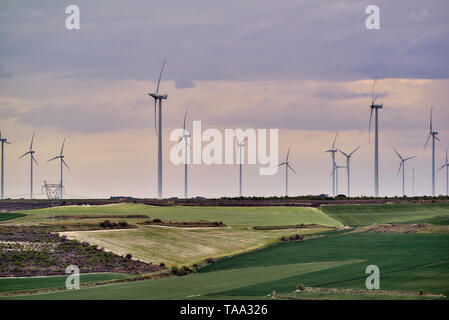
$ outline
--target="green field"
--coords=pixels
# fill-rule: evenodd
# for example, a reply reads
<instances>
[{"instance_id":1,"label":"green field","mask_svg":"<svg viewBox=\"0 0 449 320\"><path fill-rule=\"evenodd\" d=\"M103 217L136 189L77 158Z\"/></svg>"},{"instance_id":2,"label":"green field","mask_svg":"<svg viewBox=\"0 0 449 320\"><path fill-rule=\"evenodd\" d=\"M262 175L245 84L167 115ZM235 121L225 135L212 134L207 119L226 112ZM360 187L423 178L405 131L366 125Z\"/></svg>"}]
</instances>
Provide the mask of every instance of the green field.
<instances>
[{"instance_id":1,"label":"green field","mask_svg":"<svg viewBox=\"0 0 449 320\"><path fill-rule=\"evenodd\" d=\"M116 204L118 205L94 206L77 206L57 207L33 210L29 211L17 211L17 213L25 213L29 216L17 219L13 222L27 225L44 224L52 223L52 218L54 215L56 223L90 222L90 219L78 219L58 220L58 217L64 215L72 216L81 215L110 215L113 222L114 215L146 215L152 218L158 218L164 220L191 221L207 220L212 221L220 221L229 226L272 226L304 224L319 224L325 226L342 227L341 223L331 218L319 210L314 208L302 207L207 207L153 206L138 204ZM139 222L146 219L135 219L121 218L118 220L125 220L129 223ZM104 219L97 219L93 221L104 221Z\"/></svg>"},{"instance_id":2,"label":"green field","mask_svg":"<svg viewBox=\"0 0 449 320\"><path fill-rule=\"evenodd\" d=\"M389 223L422 223L449 224L449 203L435 204L405 204L396 204L374 205L327 205L322 207L322 211L330 217L339 221L345 225L354 226L352 227L376 224Z\"/></svg>"},{"instance_id":3,"label":"green field","mask_svg":"<svg viewBox=\"0 0 449 320\"><path fill-rule=\"evenodd\" d=\"M449 295L449 276L447 272L449 264L449 235L429 234L393 234L363 233L343 234L339 232L323 238L298 242L283 243L270 246L264 249L221 260L204 268L198 273L187 276L172 278L85 288L75 291L68 291L46 294L23 296L14 298L47 299L240 299L263 298L275 290L277 294L291 295L299 283L313 287L344 288L365 289L365 269L367 265L374 264L380 267L380 284L382 290L418 291L423 290L428 293ZM397 299L419 298L419 296L396 296ZM379 299L379 297L363 295L363 299ZM332 295L332 298L349 298L343 295ZM348 295L353 299L358 295Z\"/></svg>"},{"instance_id":4,"label":"green field","mask_svg":"<svg viewBox=\"0 0 449 320\"><path fill-rule=\"evenodd\" d=\"M27 215L20 213L11 213L7 212L9 213L0 213L0 222L14 219L22 217Z\"/></svg>"},{"instance_id":5,"label":"green field","mask_svg":"<svg viewBox=\"0 0 449 320\"><path fill-rule=\"evenodd\" d=\"M52 288L65 288L65 282L67 278L67 274L63 276L32 277L16 278L0 278L0 293L9 292L31 290L43 289ZM94 273L90 274L80 274L80 285L88 283L97 282L116 279L121 279L133 276L131 275L119 273Z\"/></svg>"}]
</instances>

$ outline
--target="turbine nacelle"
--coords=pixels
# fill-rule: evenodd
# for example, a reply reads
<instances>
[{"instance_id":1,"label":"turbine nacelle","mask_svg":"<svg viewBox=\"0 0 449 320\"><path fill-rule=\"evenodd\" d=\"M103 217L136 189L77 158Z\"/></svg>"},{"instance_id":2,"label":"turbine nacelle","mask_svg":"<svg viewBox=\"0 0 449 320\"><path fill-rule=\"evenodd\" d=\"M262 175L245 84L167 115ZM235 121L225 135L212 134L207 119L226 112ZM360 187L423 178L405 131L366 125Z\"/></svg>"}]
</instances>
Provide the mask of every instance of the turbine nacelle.
<instances>
[{"instance_id":1,"label":"turbine nacelle","mask_svg":"<svg viewBox=\"0 0 449 320\"><path fill-rule=\"evenodd\" d=\"M168 95L166 94L161 95L156 93L148 93L148 95L152 97L156 100L161 99L159 100L166 99L168 98Z\"/></svg>"}]
</instances>

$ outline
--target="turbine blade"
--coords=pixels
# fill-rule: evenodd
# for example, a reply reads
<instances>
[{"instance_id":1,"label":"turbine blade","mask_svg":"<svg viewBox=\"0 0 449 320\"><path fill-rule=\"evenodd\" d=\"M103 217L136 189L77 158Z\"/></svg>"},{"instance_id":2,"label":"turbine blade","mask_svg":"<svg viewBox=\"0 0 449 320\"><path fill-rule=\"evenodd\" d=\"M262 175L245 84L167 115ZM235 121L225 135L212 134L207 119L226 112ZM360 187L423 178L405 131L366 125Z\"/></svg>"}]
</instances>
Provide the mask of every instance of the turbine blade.
<instances>
[{"instance_id":1,"label":"turbine blade","mask_svg":"<svg viewBox=\"0 0 449 320\"><path fill-rule=\"evenodd\" d=\"M187 108L185 111L184 122L183 126L184 132L186 127L186 122Z\"/></svg>"},{"instance_id":2,"label":"turbine blade","mask_svg":"<svg viewBox=\"0 0 449 320\"><path fill-rule=\"evenodd\" d=\"M60 156L56 156L52 158L46 161L49 161L47 162L60 158Z\"/></svg>"},{"instance_id":3,"label":"turbine blade","mask_svg":"<svg viewBox=\"0 0 449 320\"><path fill-rule=\"evenodd\" d=\"M29 151L25 153L19 157L19 159L23 158L25 156L30 153Z\"/></svg>"},{"instance_id":4,"label":"turbine blade","mask_svg":"<svg viewBox=\"0 0 449 320\"><path fill-rule=\"evenodd\" d=\"M375 78L373 81L372 89L371 104L373 105L375 100L374 96L375 84L377 79Z\"/></svg>"},{"instance_id":5,"label":"turbine blade","mask_svg":"<svg viewBox=\"0 0 449 320\"><path fill-rule=\"evenodd\" d=\"M34 156L35 155L31 155L32 159L36 164L36 165L40 166L39 165Z\"/></svg>"},{"instance_id":6,"label":"turbine blade","mask_svg":"<svg viewBox=\"0 0 449 320\"><path fill-rule=\"evenodd\" d=\"M296 171L288 164L287 163L287 167L290 169L296 174Z\"/></svg>"},{"instance_id":7,"label":"turbine blade","mask_svg":"<svg viewBox=\"0 0 449 320\"><path fill-rule=\"evenodd\" d=\"M403 163L403 161L401 161L400 164L397 175L399 175L401 167L402 167Z\"/></svg>"},{"instance_id":8,"label":"turbine blade","mask_svg":"<svg viewBox=\"0 0 449 320\"><path fill-rule=\"evenodd\" d=\"M415 156L411 156L413 157L409 157L403 160L406 161L417 157Z\"/></svg>"},{"instance_id":9,"label":"turbine blade","mask_svg":"<svg viewBox=\"0 0 449 320\"><path fill-rule=\"evenodd\" d=\"M183 136L178 140L177 144L178 144L182 141L184 137Z\"/></svg>"},{"instance_id":10,"label":"turbine blade","mask_svg":"<svg viewBox=\"0 0 449 320\"><path fill-rule=\"evenodd\" d=\"M349 154L350 156L356 152L361 146L359 146L355 149Z\"/></svg>"},{"instance_id":11,"label":"turbine blade","mask_svg":"<svg viewBox=\"0 0 449 320\"><path fill-rule=\"evenodd\" d=\"M394 147L393 148L393 149L398 156L403 162L404 159L402 157Z\"/></svg>"},{"instance_id":12,"label":"turbine blade","mask_svg":"<svg viewBox=\"0 0 449 320\"><path fill-rule=\"evenodd\" d=\"M440 172L439 171L447 166L449 166L449 163L447 163L445 164L436 171L436 172Z\"/></svg>"},{"instance_id":13,"label":"turbine blade","mask_svg":"<svg viewBox=\"0 0 449 320\"><path fill-rule=\"evenodd\" d=\"M431 135L430 133L427 139L423 149L423 154L425 150L428 142L431 136Z\"/></svg>"},{"instance_id":14,"label":"turbine blade","mask_svg":"<svg viewBox=\"0 0 449 320\"><path fill-rule=\"evenodd\" d=\"M338 134L338 132L337 132L334 139L332 147L333 151L334 150L336 141Z\"/></svg>"},{"instance_id":15,"label":"turbine blade","mask_svg":"<svg viewBox=\"0 0 449 320\"><path fill-rule=\"evenodd\" d=\"M276 167L279 167L286 164L286 162L284 162L280 164Z\"/></svg>"},{"instance_id":16,"label":"turbine blade","mask_svg":"<svg viewBox=\"0 0 449 320\"><path fill-rule=\"evenodd\" d=\"M370 142L370 133L372 118L373 111L373 107L371 107L370 115L369 126L369 144Z\"/></svg>"},{"instance_id":17,"label":"turbine blade","mask_svg":"<svg viewBox=\"0 0 449 320\"><path fill-rule=\"evenodd\" d=\"M430 120L430 132L432 132L432 120L433 106L431 107Z\"/></svg>"},{"instance_id":18,"label":"turbine blade","mask_svg":"<svg viewBox=\"0 0 449 320\"><path fill-rule=\"evenodd\" d=\"M32 139L30 145L30 152L32 149L33 142L34 140L35 132L33 132Z\"/></svg>"},{"instance_id":19,"label":"turbine blade","mask_svg":"<svg viewBox=\"0 0 449 320\"><path fill-rule=\"evenodd\" d=\"M66 168L70 170L70 168L67 164L64 159L62 159L62 163L66 166Z\"/></svg>"},{"instance_id":20,"label":"turbine blade","mask_svg":"<svg viewBox=\"0 0 449 320\"><path fill-rule=\"evenodd\" d=\"M65 142L65 138L64 138L60 153L60 156L62 156Z\"/></svg>"},{"instance_id":21,"label":"turbine blade","mask_svg":"<svg viewBox=\"0 0 449 320\"><path fill-rule=\"evenodd\" d=\"M435 139L439 141L441 141L438 137L434 136Z\"/></svg>"},{"instance_id":22,"label":"turbine blade","mask_svg":"<svg viewBox=\"0 0 449 320\"><path fill-rule=\"evenodd\" d=\"M156 91L156 95L158 94L159 90L160 82L164 67L165 67L166 61L165 59L161 69L159 77Z\"/></svg>"},{"instance_id":23,"label":"turbine blade","mask_svg":"<svg viewBox=\"0 0 449 320\"><path fill-rule=\"evenodd\" d=\"M339 149L337 149L338 151L344 155L344 156L348 157L351 156L345 153Z\"/></svg>"},{"instance_id":24,"label":"turbine blade","mask_svg":"<svg viewBox=\"0 0 449 320\"><path fill-rule=\"evenodd\" d=\"M291 147L289 147L286 158L286 162L287 162L289 158L290 148Z\"/></svg>"}]
</instances>

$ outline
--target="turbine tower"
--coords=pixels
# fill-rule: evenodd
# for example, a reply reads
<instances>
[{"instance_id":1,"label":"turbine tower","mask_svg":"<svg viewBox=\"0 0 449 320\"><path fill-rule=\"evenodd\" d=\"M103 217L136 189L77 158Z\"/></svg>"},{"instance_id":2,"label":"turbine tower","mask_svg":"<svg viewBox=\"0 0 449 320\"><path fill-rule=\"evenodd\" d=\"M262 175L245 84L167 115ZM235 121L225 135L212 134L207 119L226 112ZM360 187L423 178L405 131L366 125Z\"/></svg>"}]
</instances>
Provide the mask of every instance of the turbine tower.
<instances>
[{"instance_id":1,"label":"turbine tower","mask_svg":"<svg viewBox=\"0 0 449 320\"><path fill-rule=\"evenodd\" d=\"M33 161L38 165L34 155L36 151L32 150L32 149L35 133L34 131L33 134L30 145L29 151L28 151L18 158L20 159L29 154L30 156L30 199L33 199Z\"/></svg>"},{"instance_id":2,"label":"turbine tower","mask_svg":"<svg viewBox=\"0 0 449 320\"><path fill-rule=\"evenodd\" d=\"M189 154L188 154L190 147L190 143L189 145L188 140L191 136L186 131L186 121L187 109L185 112L183 128L183 136L178 140L178 144L183 140L184 140L185 146L185 174L184 193L184 198L188 199L188 172Z\"/></svg>"},{"instance_id":3,"label":"turbine tower","mask_svg":"<svg viewBox=\"0 0 449 320\"><path fill-rule=\"evenodd\" d=\"M350 153L348 154L338 149L338 151L346 157L347 179L347 196L350 197L350 162L351 156L361 147L359 146Z\"/></svg>"},{"instance_id":4,"label":"turbine tower","mask_svg":"<svg viewBox=\"0 0 449 320\"><path fill-rule=\"evenodd\" d=\"M337 132L334 139L331 149L324 151L331 153L332 163L332 173L331 171L332 179L332 193L334 198L336 196L335 191L335 182L336 184L335 177L335 168L336 164L335 159L335 153L339 150L335 149L335 145L338 134L338 132Z\"/></svg>"},{"instance_id":5,"label":"turbine tower","mask_svg":"<svg viewBox=\"0 0 449 320\"><path fill-rule=\"evenodd\" d=\"M1 134L1 130L0 133L1 151L1 195L0 199L4 200L4 144L10 144L10 142L8 142L6 138L2 138Z\"/></svg>"},{"instance_id":6,"label":"turbine tower","mask_svg":"<svg viewBox=\"0 0 449 320\"><path fill-rule=\"evenodd\" d=\"M449 196L449 169L448 152L446 149L446 161L444 165L437 170L439 171L445 167L446 169L446 195Z\"/></svg>"},{"instance_id":7,"label":"turbine tower","mask_svg":"<svg viewBox=\"0 0 449 320\"><path fill-rule=\"evenodd\" d=\"M149 93L148 95L154 98L154 118L155 132L158 139L158 198L161 199L162 197L162 100L167 99L168 95L164 94L160 95L159 93L159 89L161 77L166 63L165 59L160 72L160 73L157 85L156 92L154 93ZM156 127L156 118L158 114L158 127ZM159 111L157 114L157 103L159 100L159 105L158 107Z\"/></svg>"},{"instance_id":8,"label":"turbine tower","mask_svg":"<svg viewBox=\"0 0 449 320\"><path fill-rule=\"evenodd\" d=\"M432 119L433 107L431 108L430 119L430 123L429 134L424 147L423 151L423 153L425 149L430 138L431 136L432 138L432 196L435 196L435 139L441 141L435 136L439 133L437 131L433 131L432 123Z\"/></svg>"},{"instance_id":9,"label":"turbine tower","mask_svg":"<svg viewBox=\"0 0 449 320\"><path fill-rule=\"evenodd\" d=\"M237 137L235 137L237 145L239 152L239 192L239 196L242 197L242 163L243 161L242 154L243 156L242 149L245 145L247 138L246 138L240 143Z\"/></svg>"},{"instance_id":10,"label":"turbine tower","mask_svg":"<svg viewBox=\"0 0 449 320\"><path fill-rule=\"evenodd\" d=\"M289 147L285 161L285 162L282 163L278 165L279 167L285 165L285 169L286 169L285 173L286 181L285 194L287 198L288 196L288 169L292 170L296 175L296 171L291 167L289 163L289 159L290 147Z\"/></svg>"},{"instance_id":11,"label":"turbine tower","mask_svg":"<svg viewBox=\"0 0 449 320\"><path fill-rule=\"evenodd\" d=\"M416 156L409 157L404 159L394 147L393 149L398 156L400 160L400 164L397 175L398 174L399 175L402 166L402 192L404 198L406 196L405 191L405 162L416 157Z\"/></svg>"},{"instance_id":12,"label":"turbine tower","mask_svg":"<svg viewBox=\"0 0 449 320\"><path fill-rule=\"evenodd\" d=\"M338 187L339 183L338 180L339 182L338 175L338 169L342 169L347 167L343 166L336 165L335 167L336 175L336 193L338 197Z\"/></svg>"},{"instance_id":13,"label":"turbine tower","mask_svg":"<svg viewBox=\"0 0 449 320\"><path fill-rule=\"evenodd\" d=\"M70 169L66 162L65 163L63 152L65 141L65 139L64 138L60 153L59 155L52 158L47 161L51 161L56 159L60 159L60 183L59 187L60 191L59 195L61 200L63 197L63 165L64 165L68 168L66 169Z\"/></svg>"},{"instance_id":14,"label":"turbine tower","mask_svg":"<svg viewBox=\"0 0 449 320\"><path fill-rule=\"evenodd\" d=\"M379 197L379 174L378 169L379 165L378 156L378 148L379 142L378 137L379 139L378 132L378 111L383 108L383 104L375 104L377 97L374 97L374 92L375 84L376 80L373 81L372 92L371 103L370 107L371 109L370 113L369 130L369 141L370 139L370 133L373 110L375 111L375 135L374 158L374 189L375 197Z\"/></svg>"}]
</instances>

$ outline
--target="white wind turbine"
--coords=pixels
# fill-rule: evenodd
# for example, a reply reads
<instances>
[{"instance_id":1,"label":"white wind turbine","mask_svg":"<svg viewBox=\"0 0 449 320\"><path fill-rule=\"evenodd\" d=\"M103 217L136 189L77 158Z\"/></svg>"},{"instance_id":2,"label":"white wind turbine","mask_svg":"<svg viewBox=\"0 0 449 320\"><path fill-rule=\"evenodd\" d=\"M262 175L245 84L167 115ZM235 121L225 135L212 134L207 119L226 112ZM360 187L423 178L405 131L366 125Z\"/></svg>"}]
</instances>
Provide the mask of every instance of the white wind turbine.
<instances>
[{"instance_id":1,"label":"white wind turbine","mask_svg":"<svg viewBox=\"0 0 449 320\"><path fill-rule=\"evenodd\" d=\"M30 145L29 151L28 151L18 158L20 159L29 154L30 156L30 199L33 199L33 160L38 166L38 164L34 156L35 152L32 148L35 134L35 132L33 132L33 134Z\"/></svg>"},{"instance_id":2,"label":"white wind turbine","mask_svg":"<svg viewBox=\"0 0 449 320\"><path fill-rule=\"evenodd\" d=\"M1 195L0 199L4 200L4 144L10 144L10 142L8 142L6 138L2 138L1 131L0 132L1 151Z\"/></svg>"},{"instance_id":3,"label":"white wind turbine","mask_svg":"<svg viewBox=\"0 0 449 320\"><path fill-rule=\"evenodd\" d=\"M184 140L185 146L184 150L185 154L185 175L184 194L184 198L188 199L188 172L189 154L190 145L187 140L191 137L186 130L186 121L187 109L185 112L183 127L183 136L178 140L178 144L183 140Z\"/></svg>"},{"instance_id":4,"label":"white wind turbine","mask_svg":"<svg viewBox=\"0 0 449 320\"><path fill-rule=\"evenodd\" d=\"M159 89L162 73L166 63L165 59L160 72L160 73L157 85L156 92L154 93L149 93L148 95L154 98L154 120L156 136L158 137L158 198L161 199L162 197L162 100L167 99L168 95L167 94L159 95ZM158 115L158 129L156 126L156 121L157 113ZM159 114L157 111L157 103L159 100Z\"/></svg>"},{"instance_id":5,"label":"white wind turbine","mask_svg":"<svg viewBox=\"0 0 449 320\"><path fill-rule=\"evenodd\" d=\"M237 145L237 147L239 151L239 196L242 197L242 172L243 154L242 149L245 145L245 143L247 139L247 137L240 143L237 137L235 137Z\"/></svg>"},{"instance_id":6,"label":"white wind turbine","mask_svg":"<svg viewBox=\"0 0 449 320\"><path fill-rule=\"evenodd\" d=\"M296 175L296 171L291 167L289 163L289 159L290 147L289 147L286 158L284 162L278 165L279 167L285 165L285 175L286 179L285 194L287 198L288 196L288 169L292 170Z\"/></svg>"},{"instance_id":7,"label":"white wind turbine","mask_svg":"<svg viewBox=\"0 0 449 320\"><path fill-rule=\"evenodd\" d=\"M375 84L376 80L374 80L372 88L372 93L370 109L371 108L370 114L369 129L369 141L370 139L370 133L373 110L375 110L375 135L374 158L374 189L375 197L379 197L379 169L378 171L379 163L379 152L378 147L379 143L378 126L378 110L383 108L383 104L375 104L377 97L374 97L374 92Z\"/></svg>"},{"instance_id":8,"label":"white wind turbine","mask_svg":"<svg viewBox=\"0 0 449 320\"><path fill-rule=\"evenodd\" d=\"M394 147L393 149L398 156L400 160L400 164L397 175L398 174L399 175L402 166L402 192L404 198L406 196L405 191L405 162L416 157L416 156L409 157L404 159Z\"/></svg>"},{"instance_id":9,"label":"white wind turbine","mask_svg":"<svg viewBox=\"0 0 449 320\"><path fill-rule=\"evenodd\" d=\"M346 157L347 179L347 196L350 197L350 160L352 156L360 147L361 146L359 146L350 153L348 154L338 149L338 151Z\"/></svg>"},{"instance_id":10,"label":"white wind turbine","mask_svg":"<svg viewBox=\"0 0 449 320\"><path fill-rule=\"evenodd\" d=\"M60 189L60 193L59 195L61 200L63 197L63 165L65 165L67 169L70 169L66 162L65 163L63 152L65 142L65 138L63 141L63 143L59 155L52 158L47 161L51 161L56 159L60 159L60 183L59 187Z\"/></svg>"},{"instance_id":11,"label":"white wind turbine","mask_svg":"<svg viewBox=\"0 0 449 320\"><path fill-rule=\"evenodd\" d=\"M430 123L429 134L424 147L423 151L423 153L425 149L430 138L431 136L432 138L432 196L435 196L435 139L441 141L435 136L439 133L437 131L433 131L432 123L432 119L433 107L431 107L430 119Z\"/></svg>"},{"instance_id":12,"label":"white wind turbine","mask_svg":"<svg viewBox=\"0 0 449 320\"><path fill-rule=\"evenodd\" d=\"M444 168L446 168L446 195L449 196L449 168L448 152L446 149L446 161L444 165L437 170L437 172Z\"/></svg>"},{"instance_id":13,"label":"white wind turbine","mask_svg":"<svg viewBox=\"0 0 449 320\"><path fill-rule=\"evenodd\" d=\"M337 132L334 139L331 149L324 151L331 154L332 162L332 173L331 171L332 179L332 189L333 197L335 197L336 196L335 191L335 182L336 184L335 177L335 166L336 168L335 153L339 150L335 149L335 145L338 134L338 132Z\"/></svg>"}]
</instances>

